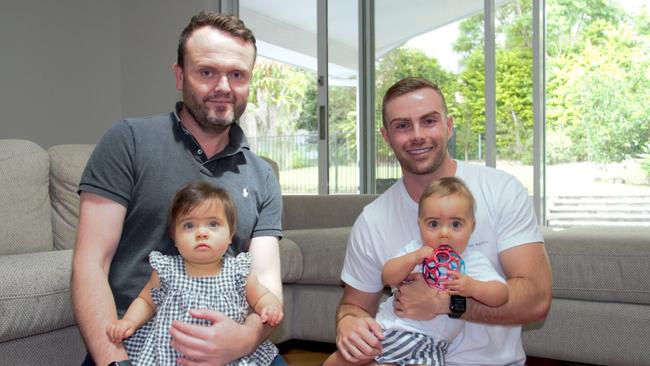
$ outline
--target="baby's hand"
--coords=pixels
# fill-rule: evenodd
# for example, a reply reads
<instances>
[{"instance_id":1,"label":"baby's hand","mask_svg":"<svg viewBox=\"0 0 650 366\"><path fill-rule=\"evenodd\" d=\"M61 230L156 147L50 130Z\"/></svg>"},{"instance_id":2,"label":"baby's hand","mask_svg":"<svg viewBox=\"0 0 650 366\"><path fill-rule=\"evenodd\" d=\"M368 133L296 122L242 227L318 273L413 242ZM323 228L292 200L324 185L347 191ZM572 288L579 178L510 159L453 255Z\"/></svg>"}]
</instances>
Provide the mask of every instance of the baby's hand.
<instances>
[{"instance_id":1,"label":"baby's hand","mask_svg":"<svg viewBox=\"0 0 650 366\"><path fill-rule=\"evenodd\" d=\"M449 270L450 279L444 281L445 288L450 295L458 295L467 297L471 297L473 293L473 289L475 281L469 276L463 275L460 272Z\"/></svg>"},{"instance_id":2,"label":"baby's hand","mask_svg":"<svg viewBox=\"0 0 650 366\"><path fill-rule=\"evenodd\" d=\"M118 320L107 326L106 332L111 342L118 343L127 338L131 336L135 332L136 328L135 322L128 320L122 319Z\"/></svg>"},{"instance_id":3,"label":"baby's hand","mask_svg":"<svg viewBox=\"0 0 650 366\"><path fill-rule=\"evenodd\" d=\"M425 245L420 248L417 253L419 258L418 262L420 262L420 263L425 259L432 257L435 251L434 249L430 247Z\"/></svg>"},{"instance_id":4,"label":"baby's hand","mask_svg":"<svg viewBox=\"0 0 650 366\"><path fill-rule=\"evenodd\" d=\"M267 306L263 308L260 315L263 323L267 323L271 326L276 326L280 323L283 318L283 311L281 306L275 306Z\"/></svg>"}]
</instances>

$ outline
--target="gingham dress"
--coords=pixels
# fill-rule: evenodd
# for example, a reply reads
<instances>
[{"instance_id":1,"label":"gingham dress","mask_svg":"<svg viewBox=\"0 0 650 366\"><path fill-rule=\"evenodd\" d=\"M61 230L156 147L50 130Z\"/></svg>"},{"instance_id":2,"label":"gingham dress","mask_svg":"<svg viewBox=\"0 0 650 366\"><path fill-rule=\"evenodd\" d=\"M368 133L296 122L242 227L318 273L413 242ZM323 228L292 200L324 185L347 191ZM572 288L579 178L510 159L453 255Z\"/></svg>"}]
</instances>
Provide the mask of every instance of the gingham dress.
<instances>
[{"instance_id":1,"label":"gingham dress","mask_svg":"<svg viewBox=\"0 0 650 366\"><path fill-rule=\"evenodd\" d=\"M149 256L150 264L158 272L161 287L152 289L152 298L157 307L157 314L131 337L124 341L130 359L134 365L146 366L163 365L176 365L176 359L181 355L171 347L169 329L173 320L179 320L190 323L208 325L208 321L191 318L187 310L206 308L221 312L239 323L243 323L248 313L248 304L245 297L246 277L250 271L251 257L250 253L242 253L235 257L224 257L221 271L217 276L205 277L193 277L187 276L182 256L167 256L154 250ZM277 348L268 340L260 345L254 353L228 364L229 365L269 365L278 353Z\"/></svg>"}]
</instances>

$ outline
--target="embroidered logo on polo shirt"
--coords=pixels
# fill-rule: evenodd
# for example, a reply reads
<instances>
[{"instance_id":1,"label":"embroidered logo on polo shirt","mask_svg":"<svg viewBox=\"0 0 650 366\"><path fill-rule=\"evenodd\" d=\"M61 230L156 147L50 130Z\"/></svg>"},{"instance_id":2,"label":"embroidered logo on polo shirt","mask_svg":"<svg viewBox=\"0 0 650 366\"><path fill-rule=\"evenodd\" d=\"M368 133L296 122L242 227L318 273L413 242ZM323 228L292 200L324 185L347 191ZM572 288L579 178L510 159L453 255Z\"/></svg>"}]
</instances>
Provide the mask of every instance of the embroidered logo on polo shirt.
<instances>
[{"instance_id":1,"label":"embroidered logo on polo shirt","mask_svg":"<svg viewBox=\"0 0 650 366\"><path fill-rule=\"evenodd\" d=\"M248 189L247 187L244 187L242 191L242 194L244 198L247 198L249 194Z\"/></svg>"}]
</instances>

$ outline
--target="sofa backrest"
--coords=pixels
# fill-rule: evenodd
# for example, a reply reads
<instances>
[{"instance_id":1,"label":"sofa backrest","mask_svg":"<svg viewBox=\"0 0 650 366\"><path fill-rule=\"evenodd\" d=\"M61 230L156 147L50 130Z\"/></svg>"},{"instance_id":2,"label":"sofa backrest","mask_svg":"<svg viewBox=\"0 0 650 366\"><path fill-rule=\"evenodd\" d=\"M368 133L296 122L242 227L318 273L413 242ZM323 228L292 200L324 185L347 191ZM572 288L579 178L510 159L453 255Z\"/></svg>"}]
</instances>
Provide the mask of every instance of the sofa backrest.
<instances>
[{"instance_id":1,"label":"sofa backrest","mask_svg":"<svg viewBox=\"0 0 650 366\"><path fill-rule=\"evenodd\" d=\"M344 227L351 226L367 204L373 201L379 195L371 194L343 194L339 195L283 195L283 211L282 224L283 230Z\"/></svg>"},{"instance_id":2,"label":"sofa backrest","mask_svg":"<svg viewBox=\"0 0 650 366\"><path fill-rule=\"evenodd\" d=\"M24 140L0 139L0 255L27 253L52 250L52 232L48 184L49 178L49 161L47 152L35 143Z\"/></svg>"},{"instance_id":3,"label":"sofa backrest","mask_svg":"<svg viewBox=\"0 0 650 366\"><path fill-rule=\"evenodd\" d=\"M59 249L72 249L74 246L78 222L79 202L78 188L81 175L90 156L95 146L94 144L68 144L54 146L48 149L50 161L50 191L52 206L52 219L54 248Z\"/></svg>"}]
</instances>

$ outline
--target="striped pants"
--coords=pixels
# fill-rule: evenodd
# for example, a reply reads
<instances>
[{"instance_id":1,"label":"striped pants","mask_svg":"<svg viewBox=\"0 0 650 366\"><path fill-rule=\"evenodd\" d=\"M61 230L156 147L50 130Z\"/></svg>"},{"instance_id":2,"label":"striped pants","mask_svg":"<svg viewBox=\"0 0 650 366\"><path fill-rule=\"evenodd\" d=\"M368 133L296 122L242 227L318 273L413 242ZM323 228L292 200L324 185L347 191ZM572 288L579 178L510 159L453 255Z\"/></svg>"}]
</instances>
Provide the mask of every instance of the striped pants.
<instances>
[{"instance_id":1,"label":"striped pants","mask_svg":"<svg viewBox=\"0 0 650 366\"><path fill-rule=\"evenodd\" d=\"M385 338L382 342L383 354L376 358L377 363L392 363L400 366L411 365L422 365L445 366L445 356L450 342L444 341L437 341L425 334L398 330L389 330L384 333Z\"/></svg>"}]
</instances>

